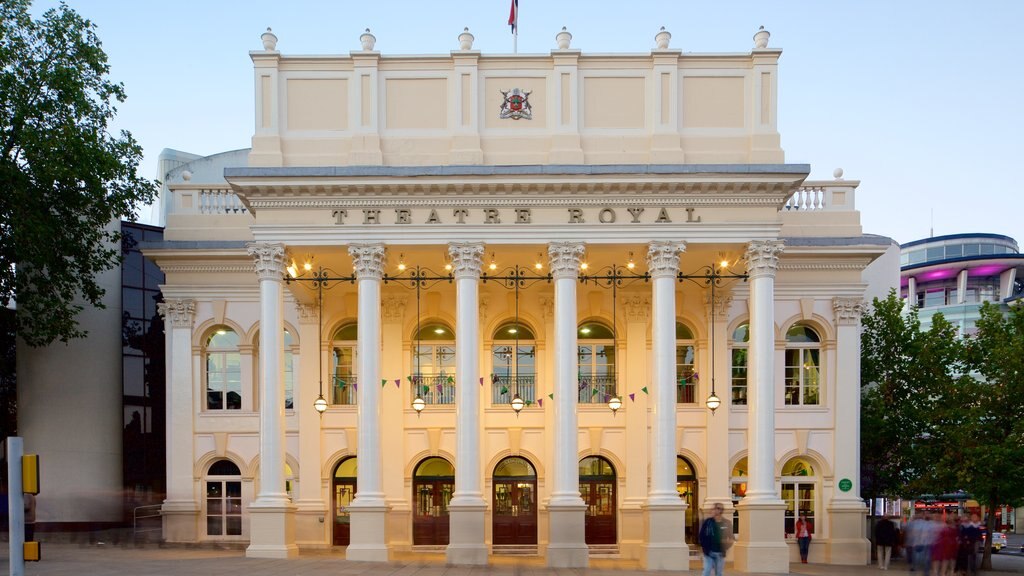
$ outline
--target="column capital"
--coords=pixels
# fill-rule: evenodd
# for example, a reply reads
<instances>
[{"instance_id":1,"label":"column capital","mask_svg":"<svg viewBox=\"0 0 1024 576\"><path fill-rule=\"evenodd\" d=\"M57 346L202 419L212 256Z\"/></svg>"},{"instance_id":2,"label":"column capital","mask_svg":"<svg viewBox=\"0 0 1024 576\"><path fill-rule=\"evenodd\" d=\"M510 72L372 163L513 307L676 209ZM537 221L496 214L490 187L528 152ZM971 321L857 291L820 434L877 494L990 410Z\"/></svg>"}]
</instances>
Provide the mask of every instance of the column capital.
<instances>
[{"instance_id":1,"label":"column capital","mask_svg":"<svg viewBox=\"0 0 1024 576\"><path fill-rule=\"evenodd\" d=\"M404 317L405 309L408 299L404 296L387 295L382 298L382 318L386 321L401 321Z\"/></svg>"},{"instance_id":2,"label":"column capital","mask_svg":"<svg viewBox=\"0 0 1024 576\"><path fill-rule=\"evenodd\" d=\"M383 278L385 249L384 244L374 243L366 243L364 244L351 244L348 248L348 252L353 261L354 268L358 279L379 279Z\"/></svg>"},{"instance_id":3,"label":"column capital","mask_svg":"<svg viewBox=\"0 0 1024 576\"><path fill-rule=\"evenodd\" d=\"M833 299L833 308L836 325L845 325L854 326L858 325L865 308L865 303L861 300L857 298L845 298L837 297Z\"/></svg>"},{"instance_id":4,"label":"column capital","mask_svg":"<svg viewBox=\"0 0 1024 576\"><path fill-rule=\"evenodd\" d=\"M580 263L585 252L585 244L574 242L553 242L548 245L548 253L551 273L555 279L564 278L570 278L574 279L578 277Z\"/></svg>"},{"instance_id":5,"label":"column capital","mask_svg":"<svg viewBox=\"0 0 1024 576\"><path fill-rule=\"evenodd\" d=\"M158 312L164 320L174 328L191 328L193 324L196 300L192 299L170 299L158 304Z\"/></svg>"},{"instance_id":6,"label":"column capital","mask_svg":"<svg viewBox=\"0 0 1024 576\"><path fill-rule=\"evenodd\" d=\"M749 242L745 255L745 259L747 263L747 270L751 279L761 277L774 277L778 267L779 256L784 249L784 241L780 240L761 240Z\"/></svg>"},{"instance_id":7,"label":"column capital","mask_svg":"<svg viewBox=\"0 0 1024 576\"><path fill-rule=\"evenodd\" d=\"M625 308L627 320L635 322L645 322L650 318L651 304L651 300L648 296L638 295L625 295L622 300Z\"/></svg>"},{"instance_id":8,"label":"column capital","mask_svg":"<svg viewBox=\"0 0 1024 576\"><path fill-rule=\"evenodd\" d=\"M474 279L479 278L481 274L482 258L484 251L484 247L483 243L467 242L449 243L448 251L452 261L453 270L455 278L470 278Z\"/></svg>"},{"instance_id":9,"label":"column capital","mask_svg":"<svg viewBox=\"0 0 1024 576\"><path fill-rule=\"evenodd\" d=\"M318 320L318 308L316 304L295 303L295 306L300 324L315 324Z\"/></svg>"},{"instance_id":10,"label":"column capital","mask_svg":"<svg viewBox=\"0 0 1024 576\"><path fill-rule=\"evenodd\" d=\"M539 300L542 318L547 319L553 319L555 302L554 298L550 296L541 296Z\"/></svg>"},{"instance_id":11,"label":"column capital","mask_svg":"<svg viewBox=\"0 0 1024 576\"><path fill-rule=\"evenodd\" d=\"M685 242L663 241L654 241L649 243L648 247L647 260L648 268L652 278L665 277L673 277L677 275L679 270L679 266L680 254L685 251L686 246Z\"/></svg>"},{"instance_id":12,"label":"column capital","mask_svg":"<svg viewBox=\"0 0 1024 576\"><path fill-rule=\"evenodd\" d=\"M285 247L282 243L250 242L246 245L248 254L254 258L257 275L260 280L271 280L282 281L285 273Z\"/></svg>"},{"instance_id":13,"label":"column capital","mask_svg":"<svg viewBox=\"0 0 1024 576\"><path fill-rule=\"evenodd\" d=\"M704 302L710 318L715 321L719 321L727 319L729 309L733 298L732 294L722 294L716 293L712 302L711 294L709 290L704 296Z\"/></svg>"}]
</instances>

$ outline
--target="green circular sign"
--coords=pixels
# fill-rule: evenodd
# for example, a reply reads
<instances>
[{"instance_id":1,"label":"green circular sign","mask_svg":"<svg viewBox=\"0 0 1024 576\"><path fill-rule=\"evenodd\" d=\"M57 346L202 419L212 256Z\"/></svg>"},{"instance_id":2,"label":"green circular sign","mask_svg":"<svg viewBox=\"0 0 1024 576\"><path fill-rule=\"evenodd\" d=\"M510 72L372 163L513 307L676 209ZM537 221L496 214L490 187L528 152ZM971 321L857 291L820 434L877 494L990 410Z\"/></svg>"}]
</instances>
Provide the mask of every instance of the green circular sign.
<instances>
[{"instance_id":1,"label":"green circular sign","mask_svg":"<svg viewBox=\"0 0 1024 576\"><path fill-rule=\"evenodd\" d=\"M846 492L850 491L853 485L851 480L847 478L844 478L839 481L838 486L841 491Z\"/></svg>"}]
</instances>

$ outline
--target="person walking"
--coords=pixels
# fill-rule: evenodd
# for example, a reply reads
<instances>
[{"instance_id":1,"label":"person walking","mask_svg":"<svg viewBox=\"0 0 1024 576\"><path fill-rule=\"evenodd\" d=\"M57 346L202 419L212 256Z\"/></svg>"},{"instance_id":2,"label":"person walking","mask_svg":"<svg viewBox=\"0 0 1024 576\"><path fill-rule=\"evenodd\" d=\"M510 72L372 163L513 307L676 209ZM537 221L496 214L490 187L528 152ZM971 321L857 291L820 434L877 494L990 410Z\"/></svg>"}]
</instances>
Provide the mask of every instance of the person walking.
<instances>
[{"instance_id":1,"label":"person walking","mask_svg":"<svg viewBox=\"0 0 1024 576\"><path fill-rule=\"evenodd\" d=\"M806 517L806 513L802 510L794 527L795 536L797 539L802 563L808 563L808 558L809 548L813 531L813 527Z\"/></svg>"},{"instance_id":2,"label":"person walking","mask_svg":"<svg viewBox=\"0 0 1024 576\"><path fill-rule=\"evenodd\" d=\"M878 567L883 570L888 570L893 548L897 542L898 534L894 523L887 516L883 516L875 526L875 543L878 548Z\"/></svg>"},{"instance_id":3,"label":"person walking","mask_svg":"<svg viewBox=\"0 0 1024 576\"><path fill-rule=\"evenodd\" d=\"M965 573L969 576L976 576L978 573L978 544L981 540L982 532L979 515L972 514L971 519L962 524L960 532L961 545L966 561Z\"/></svg>"},{"instance_id":4,"label":"person walking","mask_svg":"<svg viewBox=\"0 0 1024 576\"><path fill-rule=\"evenodd\" d=\"M703 555L703 576L711 576L714 569L714 576L723 576L724 558L726 547L726 538L731 538L731 535L723 534L721 519L724 508L721 503L715 503L711 509L711 515L705 519L701 525L699 533L699 542L701 546Z\"/></svg>"}]
</instances>

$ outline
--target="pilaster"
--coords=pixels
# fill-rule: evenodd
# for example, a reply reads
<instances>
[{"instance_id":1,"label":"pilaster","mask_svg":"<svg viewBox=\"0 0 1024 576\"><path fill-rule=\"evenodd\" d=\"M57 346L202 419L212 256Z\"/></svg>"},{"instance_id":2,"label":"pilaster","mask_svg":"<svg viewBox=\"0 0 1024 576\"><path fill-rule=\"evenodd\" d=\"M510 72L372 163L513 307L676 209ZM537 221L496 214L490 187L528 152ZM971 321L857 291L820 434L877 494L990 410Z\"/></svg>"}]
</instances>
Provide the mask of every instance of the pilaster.
<instances>
[{"instance_id":1,"label":"pilaster","mask_svg":"<svg viewBox=\"0 0 1024 576\"><path fill-rule=\"evenodd\" d=\"M327 547L328 529L329 516L323 493L321 473L321 417L313 407L313 402L320 395L325 369L326 344L320 339L320 319L317 305L297 303L296 310L299 322L298 329L301 349L298 359L298 378L295 384L294 410L298 423L299 452L298 456L301 479L296 505L296 543L305 547ZM324 392L326 399L331 393L327 387Z\"/></svg>"}]
</instances>

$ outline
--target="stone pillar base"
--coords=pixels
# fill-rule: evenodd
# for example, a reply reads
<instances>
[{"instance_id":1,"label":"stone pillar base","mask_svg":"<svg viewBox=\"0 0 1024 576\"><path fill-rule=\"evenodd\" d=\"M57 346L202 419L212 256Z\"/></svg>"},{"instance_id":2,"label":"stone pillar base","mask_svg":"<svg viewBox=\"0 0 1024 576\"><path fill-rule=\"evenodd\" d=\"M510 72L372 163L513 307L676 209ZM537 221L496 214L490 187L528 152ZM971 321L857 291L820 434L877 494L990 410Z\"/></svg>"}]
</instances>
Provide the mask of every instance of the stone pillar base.
<instances>
[{"instance_id":1,"label":"stone pillar base","mask_svg":"<svg viewBox=\"0 0 1024 576\"><path fill-rule=\"evenodd\" d=\"M645 569L654 570L688 571L689 565L689 548L685 541L685 503L681 499L677 502L660 502L656 504L649 504L644 507L647 528L646 533L647 537L642 561Z\"/></svg>"},{"instance_id":2,"label":"stone pillar base","mask_svg":"<svg viewBox=\"0 0 1024 576\"><path fill-rule=\"evenodd\" d=\"M329 547L328 541L327 522L329 515L321 500L307 502L297 501L297 509L295 513L295 543L304 548L325 548Z\"/></svg>"},{"instance_id":3,"label":"stone pillar base","mask_svg":"<svg viewBox=\"0 0 1024 576\"><path fill-rule=\"evenodd\" d=\"M446 549L446 562L451 565L488 565L488 548L485 541L486 532L485 528L486 524L485 520L486 504L482 499L475 503L450 503L449 508L450 535L449 544Z\"/></svg>"},{"instance_id":4,"label":"stone pillar base","mask_svg":"<svg viewBox=\"0 0 1024 576\"><path fill-rule=\"evenodd\" d=\"M386 537L386 520L388 509L387 505L364 505L358 506L354 503L349 507L350 519L350 543L346 550L346 559L356 561L381 562L387 562L389 558Z\"/></svg>"},{"instance_id":5,"label":"stone pillar base","mask_svg":"<svg viewBox=\"0 0 1024 576\"><path fill-rule=\"evenodd\" d=\"M870 542L866 537L866 520L867 508L859 502L844 503L831 505L827 508L830 530L830 538L826 546L826 553L827 562L831 564L848 565L865 565L870 563Z\"/></svg>"},{"instance_id":6,"label":"stone pillar base","mask_svg":"<svg viewBox=\"0 0 1024 576\"><path fill-rule=\"evenodd\" d=\"M295 507L289 504L279 505L263 505L256 502L249 507L250 523L250 544L246 550L246 557L255 558L272 558L281 559L294 558L298 556L298 548L295 543Z\"/></svg>"},{"instance_id":7,"label":"stone pillar base","mask_svg":"<svg viewBox=\"0 0 1024 576\"><path fill-rule=\"evenodd\" d=\"M161 510L163 529L163 541L170 543L193 543L198 542L198 526L200 511L197 503L190 501L168 501L164 502Z\"/></svg>"},{"instance_id":8,"label":"stone pillar base","mask_svg":"<svg viewBox=\"0 0 1024 576\"><path fill-rule=\"evenodd\" d=\"M740 531L738 540L733 548L734 570L742 572L773 573L789 573L790 552L784 536L784 513L786 506L781 500L752 503L740 502L736 507L739 511Z\"/></svg>"},{"instance_id":9,"label":"stone pillar base","mask_svg":"<svg viewBox=\"0 0 1024 576\"><path fill-rule=\"evenodd\" d=\"M585 517L586 505L581 504L563 504L549 505L548 509L549 523L549 541L546 552L547 566L554 568L585 568L589 566L589 549L585 542Z\"/></svg>"}]
</instances>

